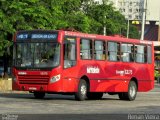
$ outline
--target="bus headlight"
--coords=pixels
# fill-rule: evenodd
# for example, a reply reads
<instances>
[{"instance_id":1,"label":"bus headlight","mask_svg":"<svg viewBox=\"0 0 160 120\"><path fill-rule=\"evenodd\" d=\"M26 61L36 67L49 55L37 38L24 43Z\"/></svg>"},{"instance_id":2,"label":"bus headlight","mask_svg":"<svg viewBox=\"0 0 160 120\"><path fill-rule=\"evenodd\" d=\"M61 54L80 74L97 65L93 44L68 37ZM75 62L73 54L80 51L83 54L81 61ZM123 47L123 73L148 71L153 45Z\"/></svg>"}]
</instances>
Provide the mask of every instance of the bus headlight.
<instances>
[{"instance_id":1,"label":"bus headlight","mask_svg":"<svg viewBox=\"0 0 160 120\"><path fill-rule=\"evenodd\" d=\"M59 81L61 76L60 75L59 73L58 75L54 76L50 79L50 83L53 83Z\"/></svg>"}]
</instances>

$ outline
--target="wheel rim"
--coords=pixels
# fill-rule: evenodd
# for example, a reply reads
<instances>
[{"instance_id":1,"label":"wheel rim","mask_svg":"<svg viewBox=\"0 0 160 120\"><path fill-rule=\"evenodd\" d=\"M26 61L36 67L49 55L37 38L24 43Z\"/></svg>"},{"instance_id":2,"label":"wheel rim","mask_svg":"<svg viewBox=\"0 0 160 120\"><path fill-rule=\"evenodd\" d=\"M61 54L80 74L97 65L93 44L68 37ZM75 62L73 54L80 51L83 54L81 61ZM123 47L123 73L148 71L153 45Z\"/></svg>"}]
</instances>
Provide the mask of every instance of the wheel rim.
<instances>
[{"instance_id":1,"label":"wheel rim","mask_svg":"<svg viewBox=\"0 0 160 120\"><path fill-rule=\"evenodd\" d=\"M87 89L85 85L83 84L82 83L81 90L81 95L85 96L87 92Z\"/></svg>"},{"instance_id":2,"label":"wheel rim","mask_svg":"<svg viewBox=\"0 0 160 120\"><path fill-rule=\"evenodd\" d=\"M130 92L129 92L131 97L133 98L136 94L136 88L133 86L130 87Z\"/></svg>"}]
</instances>

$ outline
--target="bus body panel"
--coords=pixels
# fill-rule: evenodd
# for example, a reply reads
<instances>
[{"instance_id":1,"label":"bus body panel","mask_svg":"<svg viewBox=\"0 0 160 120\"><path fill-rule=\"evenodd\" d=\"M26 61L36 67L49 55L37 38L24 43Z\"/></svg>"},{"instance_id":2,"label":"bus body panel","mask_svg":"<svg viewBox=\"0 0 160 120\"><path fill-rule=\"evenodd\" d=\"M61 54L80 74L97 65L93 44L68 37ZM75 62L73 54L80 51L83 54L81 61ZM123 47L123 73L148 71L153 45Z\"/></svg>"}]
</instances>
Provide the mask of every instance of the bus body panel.
<instances>
[{"instance_id":1,"label":"bus body panel","mask_svg":"<svg viewBox=\"0 0 160 120\"><path fill-rule=\"evenodd\" d=\"M76 92L78 89L78 85L80 78L78 76L79 69L78 66L75 66L70 68L64 69L63 70L63 80L62 78L63 84L63 92Z\"/></svg>"},{"instance_id":2,"label":"bus body panel","mask_svg":"<svg viewBox=\"0 0 160 120\"><path fill-rule=\"evenodd\" d=\"M127 92L128 88L128 85L131 79L137 79L138 83L138 91L148 91L152 89L153 89L154 83L153 69L153 65L150 64L145 66L140 64L138 65L130 63L124 63L120 62L115 64L114 62L106 62L100 61L99 64L95 64L94 60L93 63L88 61L84 61L80 63L82 63L85 65L78 65L83 67L80 68L80 75L85 75L89 78L90 82L90 91L93 92ZM87 69L90 68L97 68L99 69L99 73L93 73L97 71L96 70L91 73L87 73ZM141 73L142 70L145 74L145 76L142 72L142 74L138 74L136 73ZM90 64L87 64L88 63Z\"/></svg>"}]
</instances>

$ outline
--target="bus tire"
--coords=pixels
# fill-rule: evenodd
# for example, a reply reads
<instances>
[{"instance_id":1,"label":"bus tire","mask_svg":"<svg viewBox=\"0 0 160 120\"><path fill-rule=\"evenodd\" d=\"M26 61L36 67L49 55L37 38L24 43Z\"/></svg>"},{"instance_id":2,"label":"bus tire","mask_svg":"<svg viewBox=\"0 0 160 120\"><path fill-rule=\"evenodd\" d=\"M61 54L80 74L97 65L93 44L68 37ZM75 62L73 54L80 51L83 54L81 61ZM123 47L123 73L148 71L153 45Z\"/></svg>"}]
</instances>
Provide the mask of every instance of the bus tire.
<instances>
[{"instance_id":1,"label":"bus tire","mask_svg":"<svg viewBox=\"0 0 160 120\"><path fill-rule=\"evenodd\" d=\"M135 100L137 93L137 83L136 85L135 81L130 81L128 91L129 92L125 93L125 96L126 100L132 101Z\"/></svg>"},{"instance_id":2,"label":"bus tire","mask_svg":"<svg viewBox=\"0 0 160 120\"><path fill-rule=\"evenodd\" d=\"M78 90L75 94L75 99L79 101L82 101L86 99L87 97L87 92L88 90L86 81L83 79L81 79L78 86Z\"/></svg>"},{"instance_id":3,"label":"bus tire","mask_svg":"<svg viewBox=\"0 0 160 120\"><path fill-rule=\"evenodd\" d=\"M103 97L103 93L101 92L90 92L87 94L87 98L93 100L97 100L102 98Z\"/></svg>"},{"instance_id":4,"label":"bus tire","mask_svg":"<svg viewBox=\"0 0 160 120\"><path fill-rule=\"evenodd\" d=\"M134 81L130 81L128 89L128 92L120 93L118 94L120 99L123 100L127 100L131 101L135 100L137 93L137 85Z\"/></svg>"},{"instance_id":5,"label":"bus tire","mask_svg":"<svg viewBox=\"0 0 160 120\"><path fill-rule=\"evenodd\" d=\"M34 97L37 99L43 99L45 97L45 93L43 92L34 92Z\"/></svg>"}]
</instances>

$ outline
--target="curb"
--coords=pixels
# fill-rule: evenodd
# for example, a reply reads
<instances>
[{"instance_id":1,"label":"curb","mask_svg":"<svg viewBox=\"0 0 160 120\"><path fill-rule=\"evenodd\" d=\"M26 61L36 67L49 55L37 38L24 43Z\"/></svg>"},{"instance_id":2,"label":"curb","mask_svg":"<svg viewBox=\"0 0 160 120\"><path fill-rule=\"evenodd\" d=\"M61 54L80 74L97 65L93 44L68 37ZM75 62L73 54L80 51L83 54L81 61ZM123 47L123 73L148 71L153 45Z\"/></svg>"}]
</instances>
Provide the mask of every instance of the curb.
<instances>
[{"instance_id":1,"label":"curb","mask_svg":"<svg viewBox=\"0 0 160 120\"><path fill-rule=\"evenodd\" d=\"M6 90L4 91L0 91L0 94L12 93L21 94L29 94L29 92L27 91L14 91L10 90Z\"/></svg>"}]
</instances>

